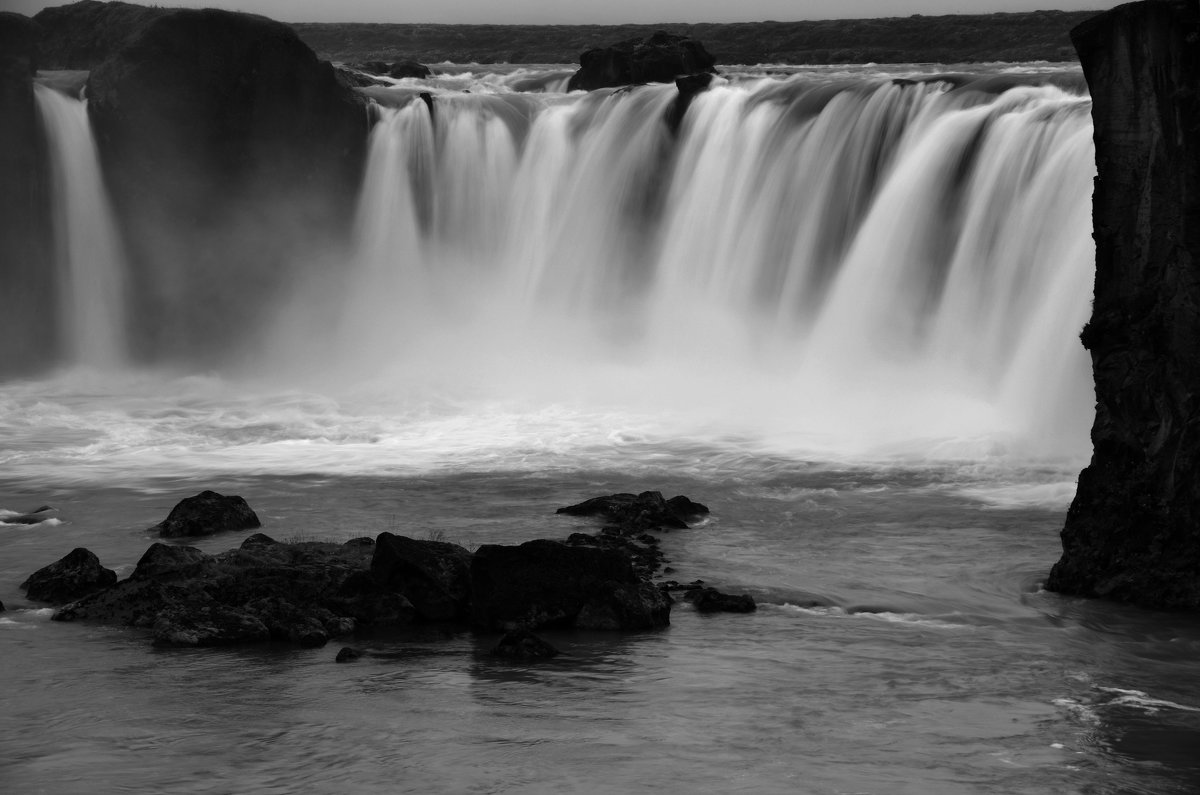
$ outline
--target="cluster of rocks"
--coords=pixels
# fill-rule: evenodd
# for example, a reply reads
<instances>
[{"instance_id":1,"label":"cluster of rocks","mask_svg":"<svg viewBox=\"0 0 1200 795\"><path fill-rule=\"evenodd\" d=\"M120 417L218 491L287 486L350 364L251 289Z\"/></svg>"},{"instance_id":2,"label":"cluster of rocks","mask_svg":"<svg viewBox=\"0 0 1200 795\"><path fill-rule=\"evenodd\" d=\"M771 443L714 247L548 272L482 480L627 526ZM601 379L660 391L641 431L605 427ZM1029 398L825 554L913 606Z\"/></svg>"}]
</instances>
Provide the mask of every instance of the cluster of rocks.
<instances>
[{"instance_id":1,"label":"cluster of rocks","mask_svg":"<svg viewBox=\"0 0 1200 795\"><path fill-rule=\"evenodd\" d=\"M346 542L279 542L260 532L248 537L238 548L212 555L190 546L155 542L124 581L83 547L33 574L22 585L30 599L61 605L53 620L106 622L147 629L158 645L207 646L274 640L314 647L361 629L402 625L414 622L451 622L481 630L525 633L536 629L645 630L668 626L676 583L654 583L651 578L664 560L653 532L683 529L709 509L682 496L666 500L659 492L610 495L560 509L566 515L601 517L606 523L596 535L574 533L565 541L538 539L515 545L486 544L473 551L446 541L416 539L387 532ZM242 498L207 491L179 502L165 521L150 529L167 538L192 537L259 527L259 520ZM683 589L699 611L745 612L751 597L730 597L710 588ZM503 657L553 657L539 642L519 634L505 637L496 651Z\"/></svg>"}]
</instances>

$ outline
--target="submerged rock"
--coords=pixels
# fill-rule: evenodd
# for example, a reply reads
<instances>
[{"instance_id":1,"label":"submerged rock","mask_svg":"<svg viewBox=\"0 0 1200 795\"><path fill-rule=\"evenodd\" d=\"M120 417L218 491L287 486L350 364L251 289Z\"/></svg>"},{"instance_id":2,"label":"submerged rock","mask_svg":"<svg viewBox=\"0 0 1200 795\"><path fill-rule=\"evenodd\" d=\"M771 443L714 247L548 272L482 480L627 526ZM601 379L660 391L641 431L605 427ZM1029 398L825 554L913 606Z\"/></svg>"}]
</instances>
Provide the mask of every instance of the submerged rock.
<instances>
[{"instance_id":1,"label":"submerged rock","mask_svg":"<svg viewBox=\"0 0 1200 795\"><path fill-rule=\"evenodd\" d=\"M97 556L85 548L76 548L58 561L40 569L24 581L20 586L32 600L61 604L75 600L112 585L118 580L115 572L102 566Z\"/></svg>"},{"instance_id":2,"label":"submerged rock","mask_svg":"<svg viewBox=\"0 0 1200 795\"><path fill-rule=\"evenodd\" d=\"M1123 4L1078 26L1072 33L1091 92L1098 175L1093 200L1096 271L1093 313L1080 338L1092 356L1097 411L1091 434L1094 448L1090 464L1083 470L1061 534L1063 554L1050 573L1046 588L1064 593L1105 597L1148 607L1200 609L1200 369L1200 223L1200 15L1195 0Z\"/></svg>"},{"instance_id":3,"label":"submerged rock","mask_svg":"<svg viewBox=\"0 0 1200 795\"><path fill-rule=\"evenodd\" d=\"M153 528L160 537L169 538L202 536L227 531L236 531L258 528L261 524L257 516L241 496L226 496L210 490L206 490L197 495L183 500L176 505L165 520Z\"/></svg>"},{"instance_id":4,"label":"submerged rock","mask_svg":"<svg viewBox=\"0 0 1200 795\"><path fill-rule=\"evenodd\" d=\"M364 656L364 652L360 649L352 647L342 647L335 657L335 662L340 663L352 662L360 659Z\"/></svg>"},{"instance_id":5,"label":"submerged rock","mask_svg":"<svg viewBox=\"0 0 1200 795\"><path fill-rule=\"evenodd\" d=\"M677 77L699 73L715 73L715 60L707 51L702 43L692 38L659 31L645 39L629 39L610 46L588 50L580 55L580 68L570 79L567 90L590 90L655 82L662 83L673 82Z\"/></svg>"},{"instance_id":6,"label":"submerged rock","mask_svg":"<svg viewBox=\"0 0 1200 795\"><path fill-rule=\"evenodd\" d=\"M505 634L491 651L491 655L504 658L521 660L540 659L552 659L560 654L559 650L541 638L526 629L516 629Z\"/></svg>"},{"instance_id":7,"label":"submerged rock","mask_svg":"<svg viewBox=\"0 0 1200 795\"><path fill-rule=\"evenodd\" d=\"M33 511L23 514L17 514L4 516L0 516L0 523L29 525L38 524L52 518L57 509L47 506L41 506Z\"/></svg>"},{"instance_id":8,"label":"submerged rock","mask_svg":"<svg viewBox=\"0 0 1200 795\"><path fill-rule=\"evenodd\" d=\"M724 593L712 587L704 587L688 591L686 599L693 603L697 611L703 613L725 612L742 613L756 612L757 605L754 599L748 594L735 595Z\"/></svg>"}]
</instances>

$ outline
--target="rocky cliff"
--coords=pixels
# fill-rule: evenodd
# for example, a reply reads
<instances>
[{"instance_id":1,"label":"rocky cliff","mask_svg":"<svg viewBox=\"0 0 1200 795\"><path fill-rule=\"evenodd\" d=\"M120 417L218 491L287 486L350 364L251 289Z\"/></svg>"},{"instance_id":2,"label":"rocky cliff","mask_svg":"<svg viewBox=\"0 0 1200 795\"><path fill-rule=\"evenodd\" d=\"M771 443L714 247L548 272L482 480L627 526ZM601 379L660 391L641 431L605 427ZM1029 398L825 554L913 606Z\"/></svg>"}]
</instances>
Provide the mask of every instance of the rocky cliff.
<instances>
[{"instance_id":1,"label":"rocky cliff","mask_svg":"<svg viewBox=\"0 0 1200 795\"><path fill-rule=\"evenodd\" d=\"M17 14L0 12L0 301L0 375L23 372L43 366L56 345L56 323L53 313L53 252L50 208L49 167L40 117L36 107L32 79L39 65L41 29L34 21Z\"/></svg>"},{"instance_id":2,"label":"rocky cliff","mask_svg":"<svg viewBox=\"0 0 1200 795\"><path fill-rule=\"evenodd\" d=\"M91 72L87 87L93 128L134 271L132 300L146 323L134 334L141 360L214 358L254 331L263 309L295 274L297 262L318 252L348 227L365 155L369 118L363 99L338 81L330 64L320 61L288 26L263 17L213 10L173 10L156 15ZM218 321L210 309L221 304Z\"/></svg>"},{"instance_id":3,"label":"rocky cliff","mask_svg":"<svg viewBox=\"0 0 1200 795\"><path fill-rule=\"evenodd\" d=\"M1081 337L1092 358L1097 400L1092 461L1082 473L1062 534L1063 556L1052 570L1046 588L1066 593L1102 597L1158 608L1200 609L1200 4L1195 0L1161 0L1123 5L1080 25L1072 33L1092 95L1098 173L1093 201L1097 264L1093 315Z\"/></svg>"}]
</instances>

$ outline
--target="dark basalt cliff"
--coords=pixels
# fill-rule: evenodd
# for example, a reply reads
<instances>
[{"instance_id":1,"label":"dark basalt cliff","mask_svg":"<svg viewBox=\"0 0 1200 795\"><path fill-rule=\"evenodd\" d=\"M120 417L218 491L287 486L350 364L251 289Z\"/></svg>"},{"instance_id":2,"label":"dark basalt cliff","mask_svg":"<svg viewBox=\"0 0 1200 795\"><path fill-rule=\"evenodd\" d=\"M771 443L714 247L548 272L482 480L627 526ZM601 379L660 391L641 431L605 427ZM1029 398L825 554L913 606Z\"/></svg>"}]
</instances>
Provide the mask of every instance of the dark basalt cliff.
<instances>
[{"instance_id":1,"label":"dark basalt cliff","mask_svg":"<svg viewBox=\"0 0 1200 795\"><path fill-rule=\"evenodd\" d=\"M43 131L35 102L32 78L39 67L41 28L31 20L18 14L0 12L0 299L4 300L0 316L0 375L36 369L55 346L54 331L56 326L50 308L53 304L53 252L50 207L50 175Z\"/></svg>"},{"instance_id":2,"label":"dark basalt cliff","mask_svg":"<svg viewBox=\"0 0 1200 795\"><path fill-rule=\"evenodd\" d=\"M151 360L166 356L203 360L229 348L234 340L253 333L260 312L298 262L347 230L362 171L369 121L365 104L285 25L263 17L213 10L173 10L156 14L92 71L87 85L93 129L135 274L130 297L146 324L133 330L139 358ZM223 308L218 321L209 310L218 301Z\"/></svg>"},{"instance_id":3,"label":"dark basalt cliff","mask_svg":"<svg viewBox=\"0 0 1200 795\"><path fill-rule=\"evenodd\" d=\"M1063 553L1045 587L1065 593L1104 597L1156 608L1200 609L1200 93L1200 4L1195 0L1169 0L1123 5L1077 27L1072 34L1092 93L1098 175L1094 197L1094 235L1098 251L1093 315L1081 338L1092 357L1097 401L1091 464L1082 471L1062 535Z\"/></svg>"}]
</instances>

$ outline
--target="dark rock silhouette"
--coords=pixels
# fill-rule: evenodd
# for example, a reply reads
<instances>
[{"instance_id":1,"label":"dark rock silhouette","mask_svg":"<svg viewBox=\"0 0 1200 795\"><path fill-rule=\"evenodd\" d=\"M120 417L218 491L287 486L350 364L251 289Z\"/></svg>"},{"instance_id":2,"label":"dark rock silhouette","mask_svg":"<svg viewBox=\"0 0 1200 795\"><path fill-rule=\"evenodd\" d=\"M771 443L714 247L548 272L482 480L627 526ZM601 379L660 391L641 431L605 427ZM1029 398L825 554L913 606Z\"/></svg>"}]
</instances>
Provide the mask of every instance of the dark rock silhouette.
<instances>
[{"instance_id":1,"label":"dark rock silhouette","mask_svg":"<svg viewBox=\"0 0 1200 795\"><path fill-rule=\"evenodd\" d=\"M103 567L95 554L83 547L75 549L59 560L35 572L20 585L31 600L60 604L79 599L116 583L118 577L114 571Z\"/></svg>"},{"instance_id":2,"label":"dark rock silhouette","mask_svg":"<svg viewBox=\"0 0 1200 795\"><path fill-rule=\"evenodd\" d=\"M210 490L206 490L197 495L182 500L174 507L166 519L152 529L165 538L202 536L227 531L236 531L258 528L261 524L257 516L241 496L226 496Z\"/></svg>"},{"instance_id":3,"label":"dark rock silhouette","mask_svg":"<svg viewBox=\"0 0 1200 795\"><path fill-rule=\"evenodd\" d=\"M192 548L157 543L149 548L129 578L62 607L53 618L60 621L87 620L128 625L151 630L155 644L173 646L211 646L270 640L288 641L303 646L321 646L331 638L346 635L361 626L382 626L408 623L413 615L411 605L401 596L375 587L368 573L373 547L354 541L344 544L314 542L278 543L259 533L247 539L240 547L213 556Z\"/></svg>"},{"instance_id":4,"label":"dark rock silhouette","mask_svg":"<svg viewBox=\"0 0 1200 795\"><path fill-rule=\"evenodd\" d=\"M56 511L53 507L47 506L42 506L28 513L5 516L0 517L0 522L7 524L22 524L27 525L38 524L52 518Z\"/></svg>"},{"instance_id":5,"label":"dark rock silhouette","mask_svg":"<svg viewBox=\"0 0 1200 795\"><path fill-rule=\"evenodd\" d=\"M43 369L54 362L59 342L56 332L58 324L55 310L54 265L49 162L40 117L36 105L32 79L41 64L41 27L28 18L11 12L0 12L0 292L5 304L0 316L0 375L23 373Z\"/></svg>"},{"instance_id":6,"label":"dark rock silhouette","mask_svg":"<svg viewBox=\"0 0 1200 795\"><path fill-rule=\"evenodd\" d=\"M517 660L548 659L554 658L560 654L559 650L541 638L526 629L516 629L505 634L490 652L493 656Z\"/></svg>"},{"instance_id":7,"label":"dark rock silhouette","mask_svg":"<svg viewBox=\"0 0 1200 795\"><path fill-rule=\"evenodd\" d=\"M658 31L645 39L629 39L610 46L588 50L580 55L580 69L569 79L568 90L588 90L656 82L671 82L684 75L715 72L715 60L698 40L685 36Z\"/></svg>"},{"instance_id":8,"label":"dark rock silhouette","mask_svg":"<svg viewBox=\"0 0 1200 795\"><path fill-rule=\"evenodd\" d=\"M467 620L470 614L470 579L471 553L461 546L443 541L418 540L385 532L377 537L371 564L371 574L382 588L402 595L409 601L420 619L432 621Z\"/></svg>"},{"instance_id":9,"label":"dark rock silhouette","mask_svg":"<svg viewBox=\"0 0 1200 795\"><path fill-rule=\"evenodd\" d=\"M418 78L423 79L432 76L432 70L426 65L410 60L403 60L391 64L388 68L386 74L393 78Z\"/></svg>"},{"instance_id":10,"label":"dark rock silhouette","mask_svg":"<svg viewBox=\"0 0 1200 795\"><path fill-rule=\"evenodd\" d=\"M361 175L370 120L364 100L337 78L331 65L318 59L287 25L257 16L212 10L165 10L142 25L91 73L88 82L89 112L132 266L131 301L140 320L132 331L139 359L180 358L202 363L219 358L257 330L264 305L284 286L297 261L347 234Z\"/></svg>"},{"instance_id":11,"label":"dark rock silhouette","mask_svg":"<svg viewBox=\"0 0 1200 795\"><path fill-rule=\"evenodd\" d=\"M93 68L118 50L139 33L144 26L168 12L166 8L113 1L82 0L71 4L43 9L33 17L43 30L43 69L87 70Z\"/></svg>"},{"instance_id":12,"label":"dark rock silhouette","mask_svg":"<svg viewBox=\"0 0 1200 795\"><path fill-rule=\"evenodd\" d=\"M744 613L754 612L757 608L755 600L747 594L736 595L724 593L715 588L709 587L703 587L689 591L686 598L693 603L697 611L703 613L723 612Z\"/></svg>"},{"instance_id":13,"label":"dark rock silhouette","mask_svg":"<svg viewBox=\"0 0 1200 795\"><path fill-rule=\"evenodd\" d=\"M1078 26L1072 33L1092 93L1098 175L1093 199L1097 263L1093 314L1081 337L1092 358L1097 400L1091 463L1082 472L1062 533L1063 555L1051 572L1045 587L1064 593L1104 597L1150 607L1200 609L1200 366L1200 121L1200 6L1193 0L1125 4Z\"/></svg>"},{"instance_id":14,"label":"dark rock silhouette","mask_svg":"<svg viewBox=\"0 0 1200 795\"><path fill-rule=\"evenodd\" d=\"M670 598L635 573L629 556L618 550L568 545L561 542L542 539L515 546L483 545L473 555L471 567L473 622L477 627L487 630L535 629L545 627L571 627L597 629L646 629L669 625Z\"/></svg>"},{"instance_id":15,"label":"dark rock silhouette","mask_svg":"<svg viewBox=\"0 0 1200 795\"><path fill-rule=\"evenodd\" d=\"M660 528L687 529L690 522L710 513L708 508L683 496L678 496L666 501L660 492L648 491L639 494L621 493L590 499L578 504L559 508L556 513L577 516L593 516L603 518L615 523L622 529L641 530Z\"/></svg>"},{"instance_id":16,"label":"dark rock silhouette","mask_svg":"<svg viewBox=\"0 0 1200 795\"><path fill-rule=\"evenodd\" d=\"M364 652L360 649L352 647L343 647L337 654L335 658L335 662L340 663L352 662L360 659L364 656Z\"/></svg>"}]
</instances>

